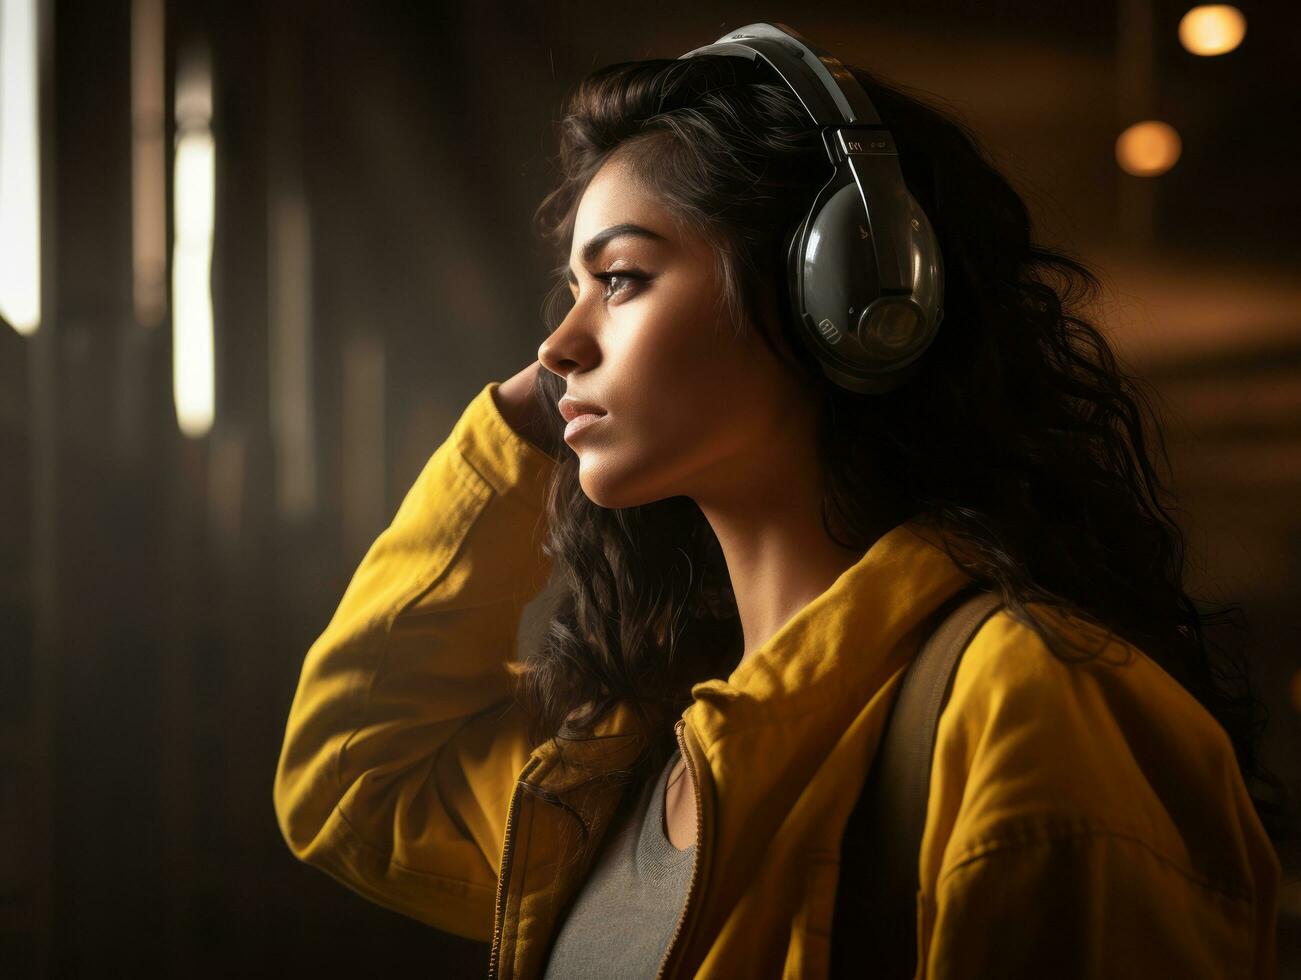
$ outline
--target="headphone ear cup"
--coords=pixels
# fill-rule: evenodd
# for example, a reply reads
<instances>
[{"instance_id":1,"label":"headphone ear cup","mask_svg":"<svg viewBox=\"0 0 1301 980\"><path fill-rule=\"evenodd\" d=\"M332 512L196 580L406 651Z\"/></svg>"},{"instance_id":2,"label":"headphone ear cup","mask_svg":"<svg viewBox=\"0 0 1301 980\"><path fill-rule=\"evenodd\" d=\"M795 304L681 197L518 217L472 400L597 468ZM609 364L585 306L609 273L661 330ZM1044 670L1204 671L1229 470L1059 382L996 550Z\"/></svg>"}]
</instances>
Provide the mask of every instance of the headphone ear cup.
<instances>
[{"instance_id":1,"label":"headphone ear cup","mask_svg":"<svg viewBox=\"0 0 1301 980\"><path fill-rule=\"evenodd\" d=\"M784 286L783 291L786 307L795 325L800 322L804 311L800 308L799 297L799 273L800 257L796 253L798 249L798 243L807 222L807 214L799 220L784 235L781 252L784 271L783 280Z\"/></svg>"},{"instance_id":2,"label":"headphone ear cup","mask_svg":"<svg viewBox=\"0 0 1301 980\"><path fill-rule=\"evenodd\" d=\"M798 281L795 276L798 265L797 251L799 238L805 222L802 217L782 234L779 253L775 257L778 264L776 298L777 306L778 330L782 341L796 357L813 358L810 364L816 364L816 355L809 345L801 323L802 311L799 304Z\"/></svg>"},{"instance_id":3,"label":"headphone ear cup","mask_svg":"<svg viewBox=\"0 0 1301 980\"><path fill-rule=\"evenodd\" d=\"M859 315L880 295L870 226L857 185L850 175L824 191L807 221L809 244L797 277L803 288L802 301L808 324L816 328L823 343L846 359L865 357L870 364L885 366L893 357L859 349L848 339L856 335Z\"/></svg>"}]
</instances>

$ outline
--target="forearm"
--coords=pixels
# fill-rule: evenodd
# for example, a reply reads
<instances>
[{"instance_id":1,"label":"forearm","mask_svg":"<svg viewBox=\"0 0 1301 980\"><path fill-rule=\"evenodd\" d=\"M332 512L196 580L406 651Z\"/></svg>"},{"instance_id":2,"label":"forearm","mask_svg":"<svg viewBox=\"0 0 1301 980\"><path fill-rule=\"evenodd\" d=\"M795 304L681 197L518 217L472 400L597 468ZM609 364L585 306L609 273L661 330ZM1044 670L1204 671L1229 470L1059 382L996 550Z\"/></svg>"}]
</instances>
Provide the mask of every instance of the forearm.
<instances>
[{"instance_id":1,"label":"forearm","mask_svg":"<svg viewBox=\"0 0 1301 980\"><path fill-rule=\"evenodd\" d=\"M551 461L509 429L486 388L466 410L445 443L433 454L389 526L367 551L327 628L308 651L290 712L275 781L275 809L285 839L298 858L318 864L372 899L413 914L422 909L440 915L435 899L420 890L442 879L488 886L498 841L498 814L473 812L477 799L492 799L513 780L524 746L517 722L502 730L502 745L484 743L489 764L473 775L482 792L448 800L429 774L437 756L474 716L509 697L512 685L504 664L513 657L522 607L543 587L549 568L541 549L544 492ZM427 878L411 879L411 869L419 869ZM476 729L475 738L496 738Z\"/></svg>"}]
</instances>

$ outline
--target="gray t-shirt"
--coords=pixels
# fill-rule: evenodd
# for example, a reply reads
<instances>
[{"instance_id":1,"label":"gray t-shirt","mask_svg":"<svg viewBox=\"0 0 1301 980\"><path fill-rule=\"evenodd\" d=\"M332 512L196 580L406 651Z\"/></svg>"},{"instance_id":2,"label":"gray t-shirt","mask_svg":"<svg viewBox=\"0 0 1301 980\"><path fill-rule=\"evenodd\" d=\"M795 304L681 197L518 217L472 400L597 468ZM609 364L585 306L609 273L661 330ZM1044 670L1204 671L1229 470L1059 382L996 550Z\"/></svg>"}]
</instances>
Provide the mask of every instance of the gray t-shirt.
<instances>
[{"instance_id":1,"label":"gray t-shirt","mask_svg":"<svg viewBox=\"0 0 1301 980\"><path fill-rule=\"evenodd\" d=\"M664 827L664 793L668 774L680 756L677 749L656 779L649 780L622 826L612 828L553 945L543 980L632 980L655 977L682 908L690 880L695 844L679 851L668 839ZM691 778L684 772L679 778Z\"/></svg>"}]
</instances>

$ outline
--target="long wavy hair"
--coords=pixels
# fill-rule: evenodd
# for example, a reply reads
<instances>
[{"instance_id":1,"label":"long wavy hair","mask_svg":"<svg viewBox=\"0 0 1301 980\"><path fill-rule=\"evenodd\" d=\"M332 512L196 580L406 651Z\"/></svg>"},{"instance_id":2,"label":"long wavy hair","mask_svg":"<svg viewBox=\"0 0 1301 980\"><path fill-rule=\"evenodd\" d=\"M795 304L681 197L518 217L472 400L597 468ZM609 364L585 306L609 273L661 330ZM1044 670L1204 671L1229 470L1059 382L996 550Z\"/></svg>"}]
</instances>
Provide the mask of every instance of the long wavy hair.
<instances>
[{"instance_id":1,"label":"long wavy hair","mask_svg":"<svg viewBox=\"0 0 1301 980\"><path fill-rule=\"evenodd\" d=\"M826 478L822 523L833 540L864 551L872 545L883 509L940 531L952 558L1064 659L1088 657L1053 622L1057 611L1124 639L1148 654L1198 700L1227 732L1260 816L1272 835L1286 835L1290 810L1283 785L1260 761L1257 742L1268 716L1251 691L1248 659L1212 643L1207 626L1246 624L1240 606L1201 607L1183 590L1184 538L1155 458L1168 474L1169 462L1150 390L1120 369L1105 337L1081 312L1100 292L1098 276L1068 254L1033 242L1028 208L964 124L915 93L851 66L895 138L905 181L933 223L946 263L946 319L914 379L885 396L852 394L825 379L784 318L764 317L764 299L784 276L782 241L831 171L816 129L791 91L765 66L723 56L621 62L595 71L573 90L559 125L559 181L538 207L534 220L561 260L542 310L548 334L560 323L572 301L565 276L577 205L592 176L618 150L674 216L713 244L725 319L807 373L820 400L819 451ZM729 674L743 652L741 628L720 544L697 505L684 495L619 510L594 505L580 487L577 456L565 444L556 407L565 379L540 370L534 394L555 427L545 446L559 461L548 491L545 553L552 559L561 595L541 644L519 667L518 691L535 745L558 734L581 738L620 701L630 704L647 738L629 777L656 772L673 749L673 724L691 700L692 683Z\"/></svg>"}]
</instances>

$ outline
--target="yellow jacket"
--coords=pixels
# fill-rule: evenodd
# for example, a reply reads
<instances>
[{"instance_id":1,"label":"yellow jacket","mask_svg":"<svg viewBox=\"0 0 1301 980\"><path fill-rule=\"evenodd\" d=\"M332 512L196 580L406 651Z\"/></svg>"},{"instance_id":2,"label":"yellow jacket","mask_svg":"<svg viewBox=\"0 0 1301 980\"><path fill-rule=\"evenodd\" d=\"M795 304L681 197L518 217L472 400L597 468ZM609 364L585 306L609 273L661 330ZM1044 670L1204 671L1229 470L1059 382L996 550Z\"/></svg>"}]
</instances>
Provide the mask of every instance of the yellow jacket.
<instances>
[{"instance_id":1,"label":"yellow jacket","mask_svg":"<svg viewBox=\"0 0 1301 980\"><path fill-rule=\"evenodd\" d=\"M290 850L371 900L445 931L492 943L493 976L535 978L616 803L617 786L592 777L626 762L635 746L628 712L621 708L587 741L567 740L562 763L554 740L531 749L509 672L523 606L543 588L550 568L541 554L544 489L553 461L510 429L492 400L493 381L473 399L358 567L329 625L306 654L275 777L273 805ZM918 976L939 978L1086 977L1271 978L1281 867L1247 795L1226 733L1196 701L1142 652L1113 640L1105 658L1072 667L1053 656L1032 631L999 611L979 630L961 662L937 736L917 895ZM867 771L904 667L924 638L917 626L967 579L923 529L908 522L893 529L727 678L701 681L676 728L700 804L691 892L659 974L664 978L824 977L827 969L840 835ZM574 813L593 831L581 849Z\"/></svg>"}]
</instances>

